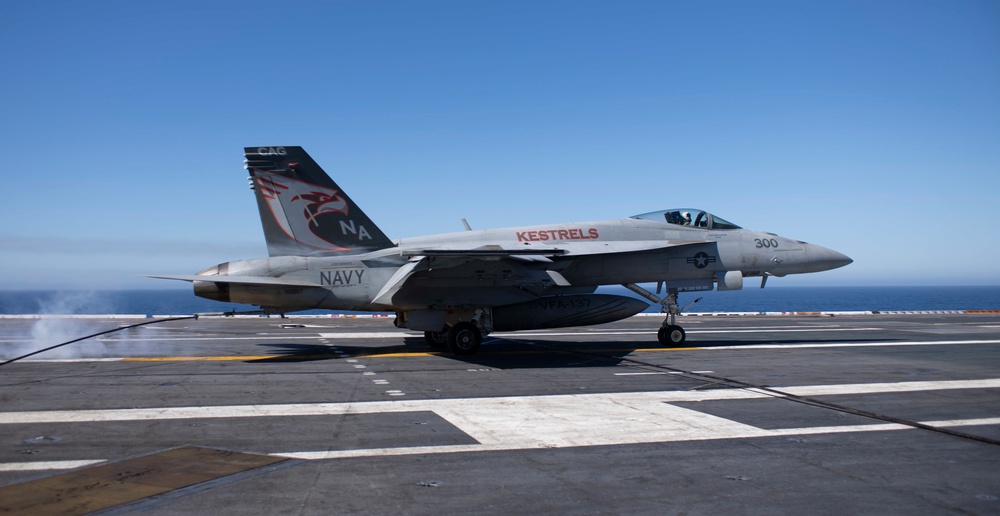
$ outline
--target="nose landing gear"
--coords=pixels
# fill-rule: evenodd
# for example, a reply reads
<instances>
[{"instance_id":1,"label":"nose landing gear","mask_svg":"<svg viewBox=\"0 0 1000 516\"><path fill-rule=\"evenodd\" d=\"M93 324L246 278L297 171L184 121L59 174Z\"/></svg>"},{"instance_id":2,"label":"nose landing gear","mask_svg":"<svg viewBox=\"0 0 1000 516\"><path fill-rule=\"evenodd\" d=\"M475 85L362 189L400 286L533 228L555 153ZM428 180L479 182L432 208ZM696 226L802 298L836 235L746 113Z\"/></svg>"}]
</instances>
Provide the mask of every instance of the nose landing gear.
<instances>
[{"instance_id":1,"label":"nose landing gear","mask_svg":"<svg viewBox=\"0 0 1000 516\"><path fill-rule=\"evenodd\" d=\"M685 342L686 338L686 334L682 327L675 325L671 325L664 324L657 332L658 341L665 346L679 346Z\"/></svg>"},{"instance_id":2,"label":"nose landing gear","mask_svg":"<svg viewBox=\"0 0 1000 516\"><path fill-rule=\"evenodd\" d=\"M657 333L657 339L663 345L669 347L678 347L686 341L686 332L676 322L676 316L704 298L700 297L682 307L678 307L677 301L678 297L678 290L674 288L668 288L667 296L661 299L654 294L633 283L623 285L623 286L651 301L661 305L661 313L668 314Z\"/></svg>"}]
</instances>

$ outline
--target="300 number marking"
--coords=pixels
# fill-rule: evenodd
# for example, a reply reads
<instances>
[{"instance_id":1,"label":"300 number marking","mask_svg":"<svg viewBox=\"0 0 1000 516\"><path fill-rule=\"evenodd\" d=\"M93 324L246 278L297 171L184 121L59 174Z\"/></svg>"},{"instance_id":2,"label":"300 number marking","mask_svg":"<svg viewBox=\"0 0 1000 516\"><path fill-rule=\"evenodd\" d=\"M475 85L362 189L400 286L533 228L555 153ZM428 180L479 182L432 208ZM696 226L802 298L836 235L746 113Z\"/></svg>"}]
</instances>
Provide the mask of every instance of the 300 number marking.
<instances>
[{"instance_id":1,"label":"300 number marking","mask_svg":"<svg viewBox=\"0 0 1000 516\"><path fill-rule=\"evenodd\" d=\"M756 248L776 248L780 245L777 240L772 238L773 239L755 239Z\"/></svg>"}]
</instances>

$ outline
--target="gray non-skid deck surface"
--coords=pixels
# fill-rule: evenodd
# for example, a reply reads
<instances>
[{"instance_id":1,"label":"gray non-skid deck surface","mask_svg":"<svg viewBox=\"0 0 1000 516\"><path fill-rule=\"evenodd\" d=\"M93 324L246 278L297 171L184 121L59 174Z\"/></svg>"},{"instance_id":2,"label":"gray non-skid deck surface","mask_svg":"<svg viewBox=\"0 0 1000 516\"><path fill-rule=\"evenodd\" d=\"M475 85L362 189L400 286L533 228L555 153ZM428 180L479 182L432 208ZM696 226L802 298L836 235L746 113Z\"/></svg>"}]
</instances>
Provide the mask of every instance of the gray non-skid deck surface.
<instances>
[{"instance_id":1,"label":"gray non-skid deck surface","mask_svg":"<svg viewBox=\"0 0 1000 516\"><path fill-rule=\"evenodd\" d=\"M878 514L1000 513L1000 446L892 424L730 386L677 371L708 371L703 375L730 378L842 405L1000 440L1000 315L683 317L690 349L663 350L655 341L656 318L640 317L605 326L491 335L479 356L457 357L432 351L416 333L396 330L387 319L206 319L172 322L112 334L53 361L44 355L0 368L0 485L7 487L190 445L292 459L286 467L143 499L126 508L157 513L438 513L742 513ZM0 320L0 346L29 345L31 320ZM63 332L75 336L111 328L129 321L83 320Z\"/></svg>"}]
</instances>

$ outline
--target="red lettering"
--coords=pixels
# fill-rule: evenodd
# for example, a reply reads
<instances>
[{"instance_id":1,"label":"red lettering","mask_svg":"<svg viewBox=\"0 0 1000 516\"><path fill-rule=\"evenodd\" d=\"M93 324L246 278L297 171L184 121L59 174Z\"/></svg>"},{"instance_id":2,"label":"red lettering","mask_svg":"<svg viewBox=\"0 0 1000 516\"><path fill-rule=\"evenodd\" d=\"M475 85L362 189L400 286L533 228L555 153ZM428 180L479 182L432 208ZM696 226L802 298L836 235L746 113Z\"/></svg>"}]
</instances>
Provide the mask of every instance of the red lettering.
<instances>
[{"instance_id":1,"label":"red lettering","mask_svg":"<svg viewBox=\"0 0 1000 516\"><path fill-rule=\"evenodd\" d=\"M524 242L529 241L584 240L595 239L599 238L599 231L595 228L588 228L585 233L581 227L571 229L524 231L515 232L518 242Z\"/></svg>"}]
</instances>

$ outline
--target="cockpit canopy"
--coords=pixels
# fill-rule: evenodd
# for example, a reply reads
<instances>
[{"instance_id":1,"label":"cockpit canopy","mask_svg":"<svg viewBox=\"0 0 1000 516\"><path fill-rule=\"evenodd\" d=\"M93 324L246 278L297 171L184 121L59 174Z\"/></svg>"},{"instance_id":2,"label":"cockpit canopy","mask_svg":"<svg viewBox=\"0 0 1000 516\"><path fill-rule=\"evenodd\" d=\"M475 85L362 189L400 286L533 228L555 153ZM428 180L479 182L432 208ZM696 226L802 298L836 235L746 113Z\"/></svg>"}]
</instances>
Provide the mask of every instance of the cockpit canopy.
<instances>
[{"instance_id":1,"label":"cockpit canopy","mask_svg":"<svg viewBox=\"0 0 1000 516\"><path fill-rule=\"evenodd\" d=\"M670 209L646 213L629 217L635 219L665 222L681 226L701 228L703 229L726 230L742 229L741 227L719 217L705 211L697 209L692 209L683 208L679 209Z\"/></svg>"}]
</instances>

